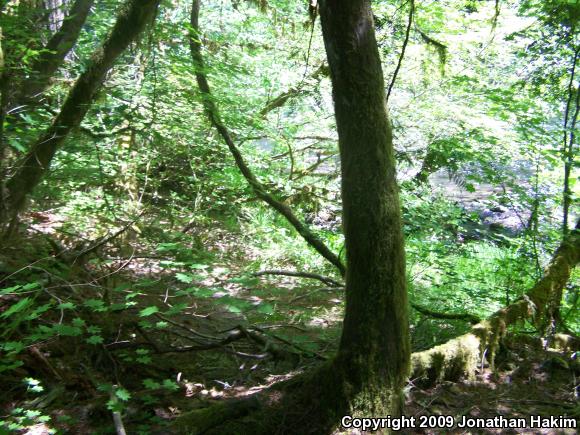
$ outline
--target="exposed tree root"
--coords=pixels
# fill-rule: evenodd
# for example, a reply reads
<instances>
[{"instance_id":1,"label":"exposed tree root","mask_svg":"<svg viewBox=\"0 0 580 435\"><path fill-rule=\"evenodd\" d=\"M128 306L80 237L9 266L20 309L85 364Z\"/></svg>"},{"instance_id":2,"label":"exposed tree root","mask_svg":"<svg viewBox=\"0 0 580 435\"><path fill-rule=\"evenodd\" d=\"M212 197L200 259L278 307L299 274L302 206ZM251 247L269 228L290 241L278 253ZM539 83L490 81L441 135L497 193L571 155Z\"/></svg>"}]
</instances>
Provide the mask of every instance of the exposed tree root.
<instances>
[{"instance_id":1,"label":"exposed tree root","mask_svg":"<svg viewBox=\"0 0 580 435\"><path fill-rule=\"evenodd\" d=\"M485 320L478 323L467 333L444 344L425 351L412 354L412 378L423 384L430 384L443 380L455 380L461 377L473 378L477 364L485 358L493 365L497 349L509 326L521 321L531 320L542 329L545 330L561 300L563 290L573 269L580 260L580 232L575 231L558 248L545 272L543 278L530 290L512 304L498 311Z\"/></svg>"},{"instance_id":2,"label":"exposed tree root","mask_svg":"<svg viewBox=\"0 0 580 435\"><path fill-rule=\"evenodd\" d=\"M213 406L208 409L191 411L179 417L175 423L180 433L219 435L224 433L235 434L281 435L286 434L320 434L331 433L342 416L356 413L355 409L349 409L349 403L358 403L365 406L370 405L365 401L365 395L349 382L336 381L342 379L348 379L349 375L336 359L313 370L272 386L268 389L247 399L228 402ZM377 415L382 413L377 410Z\"/></svg>"}]
</instances>

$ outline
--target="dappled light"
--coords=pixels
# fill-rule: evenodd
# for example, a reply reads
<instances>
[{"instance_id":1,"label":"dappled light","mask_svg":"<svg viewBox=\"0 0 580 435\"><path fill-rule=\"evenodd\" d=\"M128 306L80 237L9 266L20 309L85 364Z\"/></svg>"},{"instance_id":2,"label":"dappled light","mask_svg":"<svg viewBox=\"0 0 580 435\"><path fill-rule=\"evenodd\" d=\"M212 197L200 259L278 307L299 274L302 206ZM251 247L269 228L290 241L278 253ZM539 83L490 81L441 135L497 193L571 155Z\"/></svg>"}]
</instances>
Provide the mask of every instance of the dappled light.
<instances>
[{"instance_id":1,"label":"dappled light","mask_svg":"<svg viewBox=\"0 0 580 435\"><path fill-rule=\"evenodd\" d=\"M0 434L337 434L388 433L421 434L576 434L580 423L580 296L579 287L580 235L578 147L580 104L580 2L540 0L347 0L0 0Z\"/></svg>"}]
</instances>

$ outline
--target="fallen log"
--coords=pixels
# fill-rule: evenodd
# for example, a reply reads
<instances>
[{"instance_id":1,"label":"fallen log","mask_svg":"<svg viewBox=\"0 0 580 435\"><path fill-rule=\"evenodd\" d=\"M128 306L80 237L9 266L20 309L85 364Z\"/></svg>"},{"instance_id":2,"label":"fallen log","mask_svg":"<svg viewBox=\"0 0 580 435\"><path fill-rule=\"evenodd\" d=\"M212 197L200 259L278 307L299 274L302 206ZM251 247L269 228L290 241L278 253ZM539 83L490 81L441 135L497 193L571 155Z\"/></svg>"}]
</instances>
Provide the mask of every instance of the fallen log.
<instances>
[{"instance_id":1,"label":"fallen log","mask_svg":"<svg viewBox=\"0 0 580 435\"><path fill-rule=\"evenodd\" d=\"M425 351L412 354L412 370L411 379L423 385L428 385L445 380L453 381L464 377L470 379L474 377L478 362L486 359L493 366L496 352L501 340L505 336L508 327L522 321L530 320L543 331L553 319L562 299L563 290L574 268L580 260L580 231L576 230L565 239L556 251L543 276L527 293L519 298L512 304L496 312L486 319L473 326L469 332L448 342Z\"/></svg>"}]
</instances>

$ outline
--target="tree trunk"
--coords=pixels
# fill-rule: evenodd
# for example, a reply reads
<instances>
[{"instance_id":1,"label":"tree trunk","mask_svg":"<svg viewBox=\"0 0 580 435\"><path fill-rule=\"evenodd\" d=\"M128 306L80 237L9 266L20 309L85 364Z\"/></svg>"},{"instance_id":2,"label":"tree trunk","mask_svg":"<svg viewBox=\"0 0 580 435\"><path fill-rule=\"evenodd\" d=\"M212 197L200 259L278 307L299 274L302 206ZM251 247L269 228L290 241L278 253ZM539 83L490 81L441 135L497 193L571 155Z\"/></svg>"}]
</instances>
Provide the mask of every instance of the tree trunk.
<instances>
[{"instance_id":1,"label":"tree trunk","mask_svg":"<svg viewBox=\"0 0 580 435\"><path fill-rule=\"evenodd\" d=\"M374 32L374 24L369 0L327 0L319 2L323 34L331 75L341 158L342 178L343 216L347 258L346 291L346 308L343 331L338 354L335 364L343 378L334 382L342 382L351 413L357 415L396 415L401 412L403 387L407 379L410 357L404 246L391 130L386 110L383 74Z\"/></svg>"},{"instance_id":2,"label":"tree trunk","mask_svg":"<svg viewBox=\"0 0 580 435\"><path fill-rule=\"evenodd\" d=\"M27 103L29 99L34 98L48 87L53 76L77 41L83 26L94 3L94 0L76 0L67 16L63 21L59 29L49 40L37 61L32 66L32 70L30 78L24 82L18 100L15 104Z\"/></svg>"},{"instance_id":3,"label":"tree trunk","mask_svg":"<svg viewBox=\"0 0 580 435\"><path fill-rule=\"evenodd\" d=\"M18 165L18 169L6 184L7 195L6 203L9 214L8 218L13 218L23 209L26 198L33 190L47 171L58 148L64 141L71 130L80 125L104 79L116 60L130 43L134 41L144 28L153 18L160 0L129 0L121 9L115 25L102 46L95 51L84 73L81 74L70 91L59 113L51 125L32 146L30 150Z\"/></svg>"}]
</instances>

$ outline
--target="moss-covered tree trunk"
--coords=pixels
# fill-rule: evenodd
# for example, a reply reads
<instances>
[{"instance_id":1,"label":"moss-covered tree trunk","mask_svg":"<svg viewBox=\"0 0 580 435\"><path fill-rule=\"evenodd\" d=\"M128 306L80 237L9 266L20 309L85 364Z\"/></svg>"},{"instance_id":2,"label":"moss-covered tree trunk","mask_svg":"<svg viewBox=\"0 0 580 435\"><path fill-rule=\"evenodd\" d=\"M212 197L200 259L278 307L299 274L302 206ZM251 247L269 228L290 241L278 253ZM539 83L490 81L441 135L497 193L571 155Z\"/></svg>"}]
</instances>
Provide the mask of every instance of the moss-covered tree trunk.
<instances>
[{"instance_id":1,"label":"moss-covered tree trunk","mask_svg":"<svg viewBox=\"0 0 580 435\"><path fill-rule=\"evenodd\" d=\"M47 171L56 152L62 144L71 130L79 126L89 108L107 73L112 67L115 61L153 18L160 0L129 0L121 9L115 24L105 41L94 53L85 70L78 78L69 93L59 113L55 118L53 122L30 148L30 150L17 165L17 170L6 183L6 192L5 203L1 207L5 212L0 217L0 222L5 224L8 219L13 218L23 209L26 198L34 189Z\"/></svg>"},{"instance_id":2,"label":"moss-covered tree trunk","mask_svg":"<svg viewBox=\"0 0 580 435\"><path fill-rule=\"evenodd\" d=\"M73 4L67 16L62 22L59 29L54 33L45 46L36 62L33 63L30 76L21 87L20 95L17 96L18 101L12 102L16 104L29 103L36 98L49 86L50 82L58 68L63 64L64 60L76 43L85 22L94 3L94 0L76 0Z\"/></svg>"},{"instance_id":3,"label":"moss-covered tree trunk","mask_svg":"<svg viewBox=\"0 0 580 435\"><path fill-rule=\"evenodd\" d=\"M462 378L473 378L478 363L482 362L485 357L493 367L496 351L509 326L528 320L536 324L542 332L554 321L554 316L561 303L563 292L574 268L580 261L580 231L574 230L562 243L555 253L542 278L524 295L508 306L496 312L486 319L474 325L468 333L428 350L412 354L412 375L416 383L427 385L446 380L456 380Z\"/></svg>"},{"instance_id":4,"label":"moss-covered tree trunk","mask_svg":"<svg viewBox=\"0 0 580 435\"><path fill-rule=\"evenodd\" d=\"M401 391L407 379L410 355L404 249L391 129L386 110L383 73L375 36L370 0L325 0L320 2L320 12L323 34L332 80L336 122L338 131L342 173L343 218L347 258L346 291L346 308L343 331L338 354L334 364L335 372L341 376L335 382L342 382L350 413L361 415L395 415L401 412Z\"/></svg>"}]
</instances>

